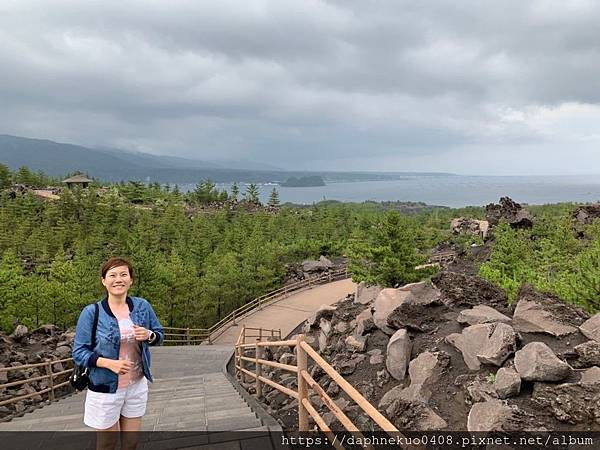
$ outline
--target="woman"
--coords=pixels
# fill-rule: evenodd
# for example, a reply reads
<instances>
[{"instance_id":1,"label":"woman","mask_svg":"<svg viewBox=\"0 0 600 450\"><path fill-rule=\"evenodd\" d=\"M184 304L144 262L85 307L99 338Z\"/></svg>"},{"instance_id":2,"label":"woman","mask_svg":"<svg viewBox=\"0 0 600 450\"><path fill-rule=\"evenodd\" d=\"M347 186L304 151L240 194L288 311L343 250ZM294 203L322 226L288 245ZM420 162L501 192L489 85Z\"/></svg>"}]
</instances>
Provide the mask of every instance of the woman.
<instances>
[{"instance_id":1,"label":"woman","mask_svg":"<svg viewBox=\"0 0 600 450\"><path fill-rule=\"evenodd\" d=\"M107 296L98 303L98 317L95 342L90 343L96 308L94 304L86 306L81 313L77 325L73 349L73 357L76 364L90 368L89 383L85 405L84 423L93 428L104 431L139 431L146 407L148 391L147 379L152 382L150 346L163 344L164 333L153 309L146 299L135 297L129 297L127 294L134 277L132 265L126 258L111 258L101 266L101 281L107 292ZM98 434L98 448L113 448L118 433ZM130 440L127 446L123 441L123 447L135 448L136 443Z\"/></svg>"}]
</instances>

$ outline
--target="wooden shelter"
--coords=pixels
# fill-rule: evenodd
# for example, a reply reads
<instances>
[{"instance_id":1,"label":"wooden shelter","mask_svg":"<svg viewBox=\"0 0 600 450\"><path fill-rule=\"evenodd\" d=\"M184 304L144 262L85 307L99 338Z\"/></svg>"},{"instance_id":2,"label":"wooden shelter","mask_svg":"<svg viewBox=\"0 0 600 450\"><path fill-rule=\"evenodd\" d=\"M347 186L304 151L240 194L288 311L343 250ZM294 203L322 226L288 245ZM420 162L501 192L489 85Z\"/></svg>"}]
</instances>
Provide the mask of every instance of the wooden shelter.
<instances>
[{"instance_id":1,"label":"wooden shelter","mask_svg":"<svg viewBox=\"0 0 600 450\"><path fill-rule=\"evenodd\" d=\"M90 179L83 175L76 175L74 176L63 180L63 183L66 183L68 188L71 189L75 186L78 186L83 188L87 188L89 184L90 183L94 181Z\"/></svg>"}]
</instances>

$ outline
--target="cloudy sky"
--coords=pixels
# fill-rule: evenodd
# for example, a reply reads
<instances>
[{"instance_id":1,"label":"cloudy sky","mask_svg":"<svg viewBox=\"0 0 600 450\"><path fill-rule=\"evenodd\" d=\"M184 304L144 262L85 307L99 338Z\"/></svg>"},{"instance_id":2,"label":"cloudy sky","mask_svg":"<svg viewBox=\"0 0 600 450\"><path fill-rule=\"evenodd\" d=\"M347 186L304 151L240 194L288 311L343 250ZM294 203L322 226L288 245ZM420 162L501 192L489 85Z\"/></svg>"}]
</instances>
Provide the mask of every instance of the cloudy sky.
<instances>
[{"instance_id":1,"label":"cloudy sky","mask_svg":"<svg viewBox=\"0 0 600 450\"><path fill-rule=\"evenodd\" d=\"M519 174L600 173L600 2L590 0L486 1L264 0L260 1L106 0L4 0L0 1L0 133L41 138L90 146L106 146L210 160L243 158L286 168L345 170L403 170L448 171L466 174Z\"/></svg>"}]
</instances>

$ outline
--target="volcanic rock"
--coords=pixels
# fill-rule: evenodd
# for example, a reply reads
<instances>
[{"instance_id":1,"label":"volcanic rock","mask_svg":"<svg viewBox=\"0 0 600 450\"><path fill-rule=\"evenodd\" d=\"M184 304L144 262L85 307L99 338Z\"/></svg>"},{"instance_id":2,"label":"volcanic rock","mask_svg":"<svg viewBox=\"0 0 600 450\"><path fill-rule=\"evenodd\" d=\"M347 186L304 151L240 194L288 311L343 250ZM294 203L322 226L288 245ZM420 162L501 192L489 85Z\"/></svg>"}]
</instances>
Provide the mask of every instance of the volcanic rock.
<instances>
[{"instance_id":1,"label":"volcanic rock","mask_svg":"<svg viewBox=\"0 0 600 450\"><path fill-rule=\"evenodd\" d=\"M367 340L368 336L356 335L353 334L348 336L345 340L345 344L353 351L364 352L367 344Z\"/></svg>"},{"instance_id":2,"label":"volcanic rock","mask_svg":"<svg viewBox=\"0 0 600 450\"><path fill-rule=\"evenodd\" d=\"M453 333L445 338L446 342L454 346L462 353L465 363L470 370L479 370L481 365L477 355L481 353L486 347L489 341L489 338L495 328L493 324L478 324L467 327L460 333Z\"/></svg>"},{"instance_id":3,"label":"volcanic rock","mask_svg":"<svg viewBox=\"0 0 600 450\"><path fill-rule=\"evenodd\" d=\"M497 371L494 383L494 388L500 399L505 399L519 394L521 385L521 378L517 371L513 368L503 367Z\"/></svg>"},{"instance_id":4,"label":"volcanic rock","mask_svg":"<svg viewBox=\"0 0 600 450\"><path fill-rule=\"evenodd\" d=\"M489 204L485 207L486 211L486 218L491 226L495 226L499 224L502 219L509 223L512 228L531 228L533 225L533 219L529 211L523 208L520 204L515 202L508 197L502 197L500 200L500 204Z\"/></svg>"},{"instance_id":5,"label":"volcanic rock","mask_svg":"<svg viewBox=\"0 0 600 450\"><path fill-rule=\"evenodd\" d=\"M528 344L515 354L515 368L522 379L533 381L561 381L570 375L572 371L571 367L566 363L558 358L550 348L545 344L541 342L533 342Z\"/></svg>"},{"instance_id":6,"label":"volcanic rock","mask_svg":"<svg viewBox=\"0 0 600 450\"><path fill-rule=\"evenodd\" d=\"M456 319L459 323L464 324L473 325L478 324L500 322L509 323L511 322L511 318L486 305L475 305L473 308L461 311Z\"/></svg>"},{"instance_id":7,"label":"volcanic rock","mask_svg":"<svg viewBox=\"0 0 600 450\"><path fill-rule=\"evenodd\" d=\"M482 364L487 364L501 366L507 358L515 352L517 346L516 341L516 335L512 327L504 323L500 322L500 323L495 324L493 332L486 345L477 356L477 357Z\"/></svg>"},{"instance_id":8,"label":"volcanic rock","mask_svg":"<svg viewBox=\"0 0 600 450\"><path fill-rule=\"evenodd\" d=\"M18 342L22 341L29 333L28 328L24 325L19 324L15 329L13 333L10 337L11 337L13 341Z\"/></svg>"},{"instance_id":9,"label":"volcanic rock","mask_svg":"<svg viewBox=\"0 0 600 450\"><path fill-rule=\"evenodd\" d=\"M531 399L541 407L549 410L554 417L560 421L568 423L573 425L582 423L587 424L600 424L600 384L574 383L553 384L543 383L534 383L534 387Z\"/></svg>"},{"instance_id":10,"label":"volcanic rock","mask_svg":"<svg viewBox=\"0 0 600 450\"><path fill-rule=\"evenodd\" d=\"M366 305L374 301L381 291L382 289L380 286L376 285L371 286L366 284L363 280L356 286L355 297L354 302Z\"/></svg>"},{"instance_id":11,"label":"volcanic rock","mask_svg":"<svg viewBox=\"0 0 600 450\"><path fill-rule=\"evenodd\" d=\"M483 382L479 380L475 380L467 386L467 392L472 404L473 403L484 402L497 399L498 395L496 391L492 385L487 382Z\"/></svg>"},{"instance_id":12,"label":"volcanic rock","mask_svg":"<svg viewBox=\"0 0 600 450\"><path fill-rule=\"evenodd\" d=\"M580 326L579 329L585 336L597 342L600 342L600 312L589 319Z\"/></svg>"},{"instance_id":13,"label":"volcanic rock","mask_svg":"<svg viewBox=\"0 0 600 450\"><path fill-rule=\"evenodd\" d=\"M374 301L373 310L374 308L373 318L376 326L389 335L393 334L395 330L388 326L388 318L392 312L402 304L423 305L440 304L440 291L428 282L420 282L418 283L412 283L396 289L383 289Z\"/></svg>"},{"instance_id":14,"label":"volcanic rock","mask_svg":"<svg viewBox=\"0 0 600 450\"><path fill-rule=\"evenodd\" d=\"M320 322L321 318L324 318L330 320L336 308L335 306L325 305L321 305L318 310L313 313L306 321L308 327L312 327L316 325L316 324Z\"/></svg>"},{"instance_id":15,"label":"volcanic rock","mask_svg":"<svg viewBox=\"0 0 600 450\"><path fill-rule=\"evenodd\" d=\"M498 311L504 313L508 312L508 300L504 290L488 281L478 276L446 271L442 271L435 276L432 281L441 291L441 301L446 305L459 305L472 306L482 304L492 307Z\"/></svg>"},{"instance_id":16,"label":"volcanic rock","mask_svg":"<svg viewBox=\"0 0 600 450\"><path fill-rule=\"evenodd\" d=\"M439 430L447 427L448 423L430 408L423 403L406 401L401 399L397 399L385 409L387 417L394 418L393 422L395 426L401 429L409 429L412 431L430 431Z\"/></svg>"},{"instance_id":17,"label":"volcanic rock","mask_svg":"<svg viewBox=\"0 0 600 450\"><path fill-rule=\"evenodd\" d=\"M516 331L528 333L544 333L556 336L562 336L577 332L577 326L582 325L585 320L588 319L588 315L580 309L568 305L560 298L551 294L537 292L531 285L526 284L521 287L518 294L518 302L513 317L513 326Z\"/></svg>"},{"instance_id":18,"label":"volcanic rock","mask_svg":"<svg viewBox=\"0 0 600 450\"><path fill-rule=\"evenodd\" d=\"M591 384L600 383L600 367L595 366L588 369L583 372L581 378L580 383L585 384Z\"/></svg>"},{"instance_id":19,"label":"volcanic rock","mask_svg":"<svg viewBox=\"0 0 600 450\"><path fill-rule=\"evenodd\" d=\"M375 325L371 311L369 307L356 316L356 325L355 334L362 335L366 332L368 332L375 328Z\"/></svg>"},{"instance_id":20,"label":"volcanic rock","mask_svg":"<svg viewBox=\"0 0 600 450\"><path fill-rule=\"evenodd\" d=\"M507 431L516 430L513 424L517 411L517 407L508 405L505 401L499 400L488 400L490 401L476 403L472 406L467 418L467 430L471 432Z\"/></svg>"},{"instance_id":21,"label":"volcanic rock","mask_svg":"<svg viewBox=\"0 0 600 450\"><path fill-rule=\"evenodd\" d=\"M405 378L406 372L410 359L412 348L412 343L406 329L400 329L389 340L387 346L386 367L391 376L400 381Z\"/></svg>"},{"instance_id":22,"label":"volcanic rock","mask_svg":"<svg viewBox=\"0 0 600 450\"><path fill-rule=\"evenodd\" d=\"M574 350L578 357L577 360L577 366L584 368L594 366L600 366L600 342L593 340L574 346Z\"/></svg>"},{"instance_id":23,"label":"volcanic rock","mask_svg":"<svg viewBox=\"0 0 600 450\"><path fill-rule=\"evenodd\" d=\"M459 234L463 233L468 234L475 236L479 236L484 240L487 236L489 227L489 223L486 221L461 217L457 218L451 220L451 226L453 234Z\"/></svg>"}]
</instances>

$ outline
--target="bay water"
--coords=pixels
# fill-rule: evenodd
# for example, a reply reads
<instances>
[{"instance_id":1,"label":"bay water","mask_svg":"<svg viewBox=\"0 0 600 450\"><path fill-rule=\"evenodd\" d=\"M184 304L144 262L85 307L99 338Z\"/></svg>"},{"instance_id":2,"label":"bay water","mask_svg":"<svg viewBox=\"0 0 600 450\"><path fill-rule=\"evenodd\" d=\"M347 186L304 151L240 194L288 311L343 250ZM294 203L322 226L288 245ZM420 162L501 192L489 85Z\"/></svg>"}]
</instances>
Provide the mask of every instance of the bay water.
<instances>
[{"instance_id":1,"label":"bay water","mask_svg":"<svg viewBox=\"0 0 600 450\"><path fill-rule=\"evenodd\" d=\"M482 206L492 202L497 203L501 197L508 196L517 202L531 204L543 204L565 202L595 202L600 200L600 176L589 175L567 176L476 176L454 175L408 175L396 180L382 181L347 182L326 182L327 186L309 187L286 187L270 184L258 184L261 202L266 203L273 188L278 191L281 203L290 202L300 204L310 204L325 200L335 200L347 202L379 201L410 201L450 207ZM231 183L217 184L217 189L231 191ZM193 190L195 185L183 185L179 187L183 191ZM246 184L238 183L241 196L246 188Z\"/></svg>"}]
</instances>

